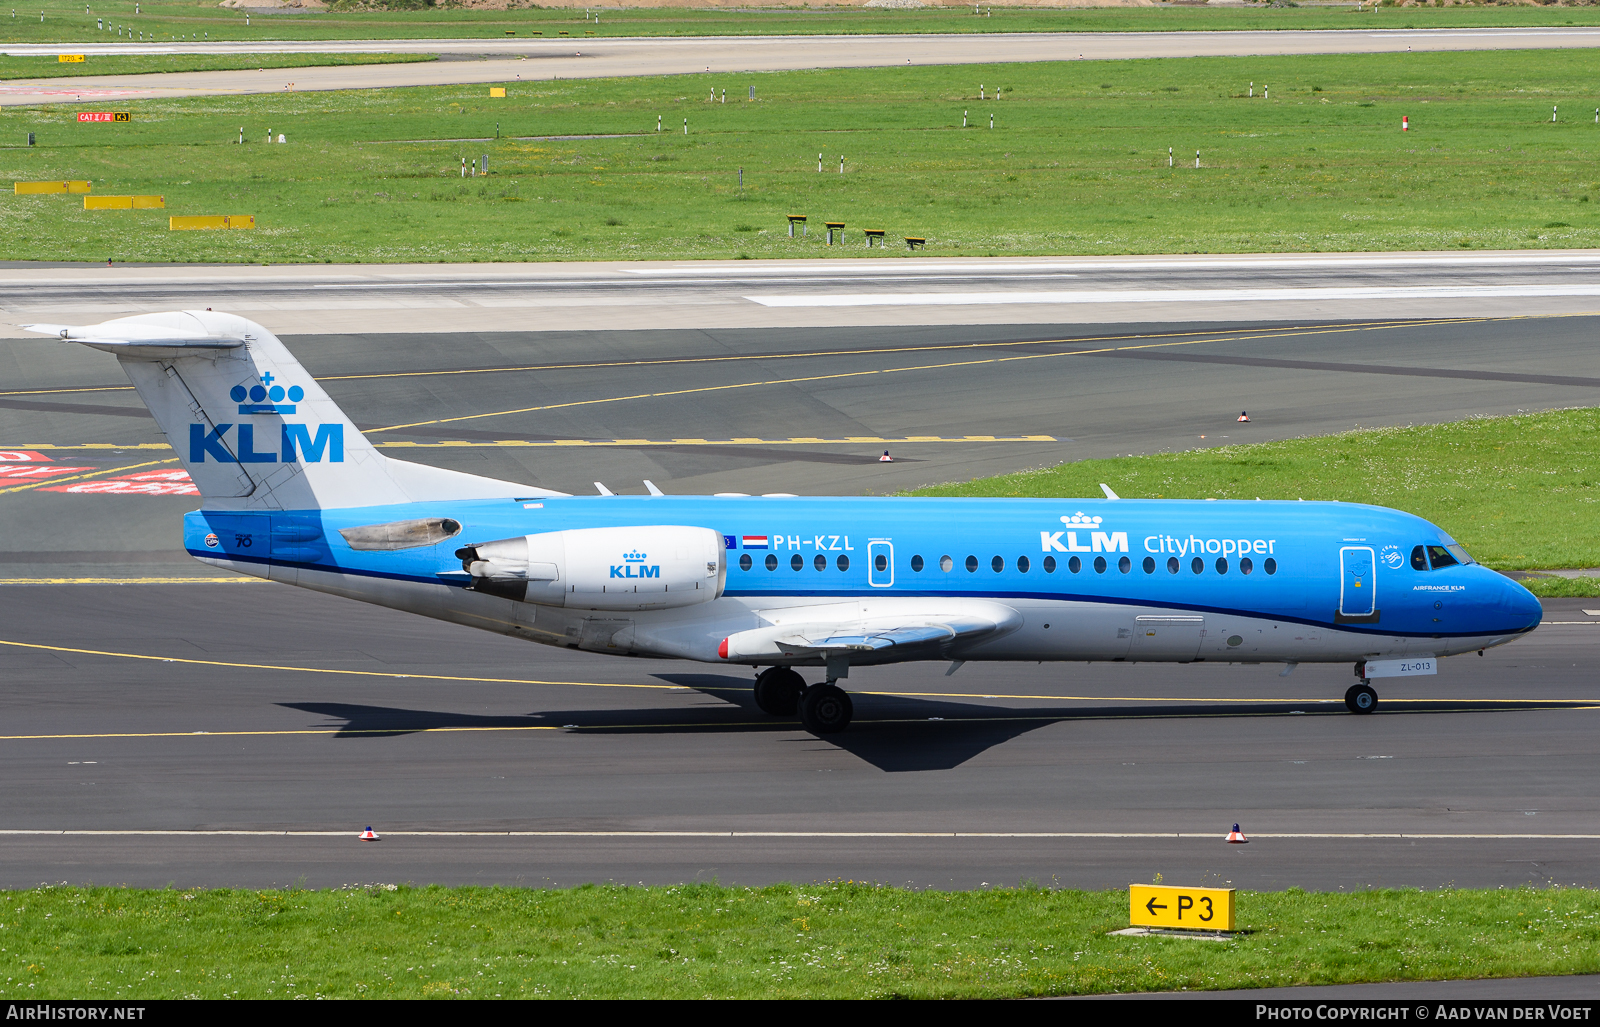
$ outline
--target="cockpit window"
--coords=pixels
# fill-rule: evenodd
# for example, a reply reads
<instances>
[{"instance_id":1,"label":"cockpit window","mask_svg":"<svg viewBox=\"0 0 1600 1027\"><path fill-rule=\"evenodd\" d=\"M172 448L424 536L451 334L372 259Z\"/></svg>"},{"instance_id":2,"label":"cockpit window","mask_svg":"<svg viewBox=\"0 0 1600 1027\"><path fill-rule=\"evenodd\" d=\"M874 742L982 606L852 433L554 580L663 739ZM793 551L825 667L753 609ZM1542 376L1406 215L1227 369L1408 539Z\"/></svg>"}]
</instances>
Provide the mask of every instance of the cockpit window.
<instances>
[{"instance_id":1,"label":"cockpit window","mask_svg":"<svg viewBox=\"0 0 1600 1027\"><path fill-rule=\"evenodd\" d=\"M1425 571L1429 569L1426 554L1426 548L1422 545L1418 545L1413 548L1410 558L1410 562L1413 569L1420 571Z\"/></svg>"},{"instance_id":2,"label":"cockpit window","mask_svg":"<svg viewBox=\"0 0 1600 1027\"><path fill-rule=\"evenodd\" d=\"M1427 547L1432 568L1437 569L1447 566L1454 565L1460 562L1449 550L1442 546L1432 545Z\"/></svg>"},{"instance_id":3,"label":"cockpit window","mask_svg":"<svg viewBox=\"0 0 1600 1027\"><path fill-rule=\"evenodd\" d=\"M1467 565L1475 563L1475 561L1467 552L1463 547L1455 543L1449 543L1446 547L1460 564Z\"/></svg>"}]
</instances>

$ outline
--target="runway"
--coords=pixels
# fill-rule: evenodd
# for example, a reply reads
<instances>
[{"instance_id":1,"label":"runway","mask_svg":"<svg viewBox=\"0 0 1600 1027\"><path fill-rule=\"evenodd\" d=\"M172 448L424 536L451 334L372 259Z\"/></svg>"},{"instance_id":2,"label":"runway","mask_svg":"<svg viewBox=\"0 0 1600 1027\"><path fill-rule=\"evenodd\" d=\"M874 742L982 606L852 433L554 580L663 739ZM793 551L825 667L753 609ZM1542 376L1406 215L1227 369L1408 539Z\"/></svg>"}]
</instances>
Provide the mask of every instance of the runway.
<instances>
[{"instance_id":1,"label":"runway","mask_svg":"<svg viewBox=\"0 0 1600 1027\"><path fill-rule=\"evenodd\" d=\"M714 668L556 651L256 581L195 582L215 573L177 552L178 519L197 502L172 475L174 457L109 356L40 338L0 344L0 457L3 516L0 573L0 594L2 773L0 886L61 880L158 884L336 884L378 880L518 882L865 879L943 888L1036 881L1107 888L1152 876L1260 888L1592 883L1596 880L1592 668L1600 623L1579 601L1550 603L1546 626L1515 646L1448 661L1439 677L1386 688L1378 716L1343 713L1349 667L1138 666L890 667L853 676L858 724L826 742L752 710L746 677ZM1046 320L1054 305L902 306L882 316L929 324L844 323L873 308L745 306L753 326L697 325L738 296L1056 289L1548 286L1592 281L1592 253L1445 256L1131 259L988 264L646 265L431 269L133 268L4 268L6 316L108 317L125 310L249 303L387 453L567 491L642 492L645 477L672 493L872 494L1067 460L1594 403L1596 315L1490 316L1468 307L1413 316L1282 318L1276 304L1145 303L1143 321ZM599 323L583 327L522 306L518 331L495 327L506 302L577 296ZM656 313L649 331L603 319L620 296ZM339 330L294 331L332 307L327 291L350 303ZM1253 839L1246 847L1220 842L1234 821ZM353 834L370 822L385 841L361 846ZM182 584L48 584L44 582L173 580Z\"/></svg>"},{"instance_id":2,"label":"runway","mask_svg":"<svg viewBox=\"0 0 1600 1027\"><path fill-rule=\"evenodd\" d=\"M1272 666L969 666L951 678L917 664L852 675L858 721L826 742L754 710L746 675L706 667L550 650L269 584L247 586L37 587L5 590L4 641L6 667L0 765L7 781L0 887L55 881L236 886L412 881L571 885L585 881L753 883L841 878L928 887L990 887L1030 880L1067 887L1111 888L1151 877L1253 889L1595 884L1600 817L1589 783L1600 768L1591 742L1600 705L1591 674L1600 625L1575 602L1551 602L1546 625L1524 642L1448 662L1439 677L1386 686L1380 714L1356 719L1339 702L1349 669L1305 666L1286 680ZM1234 821L1252 838L1244 847L1221 840ZM385 839L364 845L354 835L371 823Z\"/></svg>"},{"instance_id":3,"label":"runway","mask_svg":"<svg viewBox=\"0 0 1600 1027\"><path fill-rule=\"evenodd\" d=\"M29 338L17 325L32 322L86 324L126 314L190 307L224 309L260 320L281 335L497 332L576 330L870 328L913 329L931 326L1307 321L1545 315L1600 312L1600 254L1592 250L1257 254L1116 257L922 258L857 248L854 258L734 261L252 266L0 265L0 337Z\"/></svg>"},{"instance_id":4,"label":"runway","mask_svg":"<svg viewBox=\"0 0 1600 1027\"><path fill-rule=\"evenodd\" d=\"M366 53L431 53L484 56L485 60L361 66L97 76L9 81L0 85L0 106L280 92L292 83L295 91L515 82L535 80L675 75L711 72L726 74L833 68L1017 63L1021 62L1299 54L1445 52L1511 49L1591 48L1600 45L1600 29L1567 27L1491 29L1389 29L1381 27L1387 15L1374 14L1365 29L1325 31L889 35L515 39L210 42L147 44L8 44L0 52L12 56L173 54Z\"/></svg>"}]
</instances>

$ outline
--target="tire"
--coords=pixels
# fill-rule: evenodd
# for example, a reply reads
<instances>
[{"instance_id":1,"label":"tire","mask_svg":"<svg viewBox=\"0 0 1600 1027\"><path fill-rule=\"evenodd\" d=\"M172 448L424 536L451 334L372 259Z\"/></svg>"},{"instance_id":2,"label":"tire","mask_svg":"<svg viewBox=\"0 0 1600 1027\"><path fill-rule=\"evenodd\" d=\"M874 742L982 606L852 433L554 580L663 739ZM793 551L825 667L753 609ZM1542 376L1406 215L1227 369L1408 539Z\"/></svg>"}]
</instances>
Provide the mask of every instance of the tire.
<instances>
[{"instance_id":1,"label":"tire","mask_svg":"<svg viewBox=\"0 0 1600 1027\"><path fill-rule=\"evenodd\" d=\"M798 673L788 667L770 667L757 676L753 691L755 702L762 711L772 716L793 717L797 712L801 695L805 688L805 682Z\"/></svg>"},{"instance_id":2,"label":"tire","mask_svg":"<svg viewBox=\"0 0 1600 1027\"><path fill-rule=\"evenodd\" d=\"M836 686L824 683L807 688L800 699L799 714L802 725L813 734L822 735L843 731L849 724L853 716L853 704L847 693Z\"/></svg>"},{"instance_id":3,"label":"tire","mask_svg":"<svg viewBox=\"0 0 1600 1027\"><path fill-rule=\"evenodd\" d=\"M1378 704L1378 695L1372 687L1364 683L1351 686L1347 691L1345 697L1345 704L1351 713L1363 715L1372 713Z\"/></svg>"}]
</instances>

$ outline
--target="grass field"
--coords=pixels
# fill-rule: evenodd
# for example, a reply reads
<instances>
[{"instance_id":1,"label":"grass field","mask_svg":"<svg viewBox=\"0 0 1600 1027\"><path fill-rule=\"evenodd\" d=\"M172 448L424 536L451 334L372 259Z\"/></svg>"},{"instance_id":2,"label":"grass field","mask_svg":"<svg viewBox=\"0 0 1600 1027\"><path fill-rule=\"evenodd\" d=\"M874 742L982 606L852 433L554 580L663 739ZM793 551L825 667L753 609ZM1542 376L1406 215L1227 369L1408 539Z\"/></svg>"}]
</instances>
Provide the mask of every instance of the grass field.
<instances>
[{"instance_id":1,"label":"grass field","mask_svg":"<svg viewBox=\"0 0 1600 1027\"><path fill-rule=\"evenodd\" d=\"M1408 891L1243 893L1238 898L1240 938L1226 944L1107 935L1129 923L1126 891L1091 893L1031 887L936 893L835 882L754 889L700 885L652 888L596 887L556 890L373 886L329 891L218 891L48 887L0 895L0 998L555 997L998 997L1588 973L1600 971L1600 893L1586 888Z\"/></svg>"},{"instance_id":2,"label":"grass field","mask_svg":"<svg viewBox=\"0 0 1600 1027\"><path fill-rule=\"evenodd\" d=\"M433 55L411 54L267 54L236 56L229 55L164 55L89 57L82 63L59 63L56 58L19 57L0 60L0 80L250 69L409 63L437 60Z\"/></svg>"},{"instance_id":3,"label":"grass field","mask_svg":"<svg viewBox=\"0 0 1600 1027\"><path fill-rule=\"evenodd\" d=\"M862 254L860 227L929 238L926 254L946 255L1585 247L1600 244L1592 58L1587 52L1518 52L1246 58L878 69L565 82L508 82L506 99L490 100L486 86L243 96L130 103L132 124L76 125L72 109L4 109L0 142L15 144L36 131L39 146L0 148L0 179L92 178L96 192L166 194L169 214L256 214L256 232L167 233L163 212L84 212L73 197L0 197L0 258L15 259L322 261L710 258ZM848 223L847 247L826 249L820 232L789 241L785 213ZM462 182L461 158L490 154L491 177ZM256 144L268 128L288 135L283 147ZM507 137L577 135L618 138L520 139Z\"/></svg>"},{"instance_id":4,"label":"grass field","mask_svg":"<svg viewBox=\"0 0 1600 1027\"><path fill-rule=\"evenodd\" d=\"M1017 32L1050 31L1187 31L1600 25L1600 11L1594 7L1466 5L1355 10L1354 6L1329 8L995 8L989 16L974 16L968 6L901 10L842 8L809 10L780 6L741 10L706 10L597 7L600 23L588 21L582 9L469 10L445 5L428 7L417 1L411 10L362 10L348 2L328 11L253 16L248 27L243 11L217 8L213 0L141 0L137 16L133 0L91 3L87 14L70 0L47 0L0 21L0 42L116 41L116 25L162 42L192 37L213 40L285 40L395 38L503 38L508 30L521 34L593 31L604 36ZM109 28L96 28L103 17Z\"/></svg>"},{"instance_id":5,"label":"grass field","mask_svg":"<svg viewBox=\"0 0 1600 1027\"><path fill-rule=\"evenodd\" d=\"M1503 570L1600 566L1600 408L1579 408L1505 417L1486 417L1426 426L1355 431L1327 436L1143 456L1075 462L1044 469L917 490L916 495L961 496L1094 496L1105 481L1123 498L1334 500L1377 504L1411 512L1443 527L1485 565ZM1566 582L1559 579L1532 583L1540 595L1597 595L1596 580Z\"/></svg>"}]
</instances>

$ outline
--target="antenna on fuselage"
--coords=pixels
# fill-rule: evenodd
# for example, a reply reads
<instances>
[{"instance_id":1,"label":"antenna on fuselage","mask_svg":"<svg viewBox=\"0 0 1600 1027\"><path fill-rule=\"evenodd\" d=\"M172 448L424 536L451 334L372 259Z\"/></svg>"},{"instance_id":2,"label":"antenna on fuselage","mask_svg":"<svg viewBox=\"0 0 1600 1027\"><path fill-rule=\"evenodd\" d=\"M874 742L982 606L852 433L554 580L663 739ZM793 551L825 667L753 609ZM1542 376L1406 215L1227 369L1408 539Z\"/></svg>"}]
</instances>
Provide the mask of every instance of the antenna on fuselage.
<instances>
[{"instance_id":1,"label":"antenna on fuselage","mask_svg":"<svg viewBox=\"0 0 1600 1027\"><path fill-rule=\"evenodd\" d=\"M1101 482L1100 486L1104 493L1106 498L1110 500L1118 500L1121 498L1106 484Z\"/></svg>"},{"instance_id":2,"label":"antenna on fuselage","mask_svg":"<svg viewBox=\"0 0 1600 1027\"><path fill-rule=\"evenodd\" d=\"M615 494L600 482L593 482L594 485L601 496L612 496Z\"/></svg>"}]
</instances>

